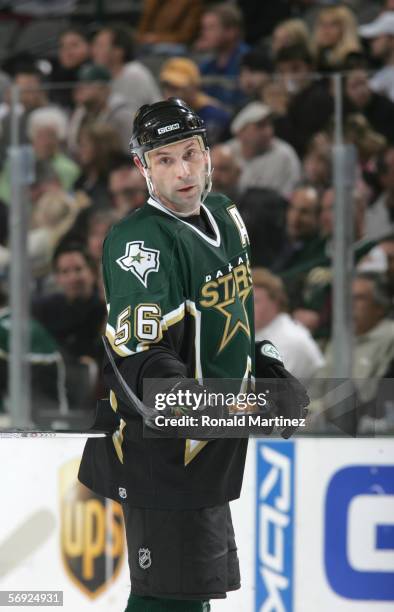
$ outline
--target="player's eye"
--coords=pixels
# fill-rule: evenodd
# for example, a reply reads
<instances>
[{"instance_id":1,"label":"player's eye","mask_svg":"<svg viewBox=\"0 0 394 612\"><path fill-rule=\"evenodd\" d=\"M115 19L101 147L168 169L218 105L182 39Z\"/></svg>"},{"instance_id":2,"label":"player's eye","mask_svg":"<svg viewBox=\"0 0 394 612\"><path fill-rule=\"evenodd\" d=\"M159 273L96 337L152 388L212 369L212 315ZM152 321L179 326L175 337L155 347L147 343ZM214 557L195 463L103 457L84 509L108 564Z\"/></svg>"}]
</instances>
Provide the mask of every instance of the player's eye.
<instances>
[{"instance_id":1,"label":"player's eye","mask_svg":"<svg viewBox=\"0 0 394 612\"><path fill-rule=\"evenodd\" d=\"M185 155L185 159L193 161L197 159L198 157L199 151L196 149L189 149L186 153Z\"/></svg>"},{"instance_id":2,"label":"player's eye","mask_svg":"<svg viewBox=\"0 0 394 612\"><path fill-rule=\"evenodd\" d=\"M171 160L172 161L170 157L161 157L159 161L160 164L163 165L167 166L171 164Z\"/></svg>"}]
</instances>

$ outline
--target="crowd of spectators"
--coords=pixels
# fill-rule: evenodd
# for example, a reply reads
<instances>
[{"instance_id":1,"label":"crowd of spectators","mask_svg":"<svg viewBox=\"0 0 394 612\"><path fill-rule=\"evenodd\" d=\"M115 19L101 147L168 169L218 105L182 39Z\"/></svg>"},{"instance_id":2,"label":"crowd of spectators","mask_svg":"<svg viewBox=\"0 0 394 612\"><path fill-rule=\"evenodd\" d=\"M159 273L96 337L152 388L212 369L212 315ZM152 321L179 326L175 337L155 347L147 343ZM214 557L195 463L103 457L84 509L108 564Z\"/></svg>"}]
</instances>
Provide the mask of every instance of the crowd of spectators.
<instances>
[{"instance_id":1,"label":"crowd of spectators","mask_svg":"<svg viewBox=\"0 0 394 612\"><path fill-rule=\"evenodd\" d=\"M23 52L4 58L0 70L0 281L6 293L11 257L6 219L12 202L10 161L7 154L12 130L11 85L18 85L19 100L17 109L20 144L31 145L34 173L25 195L29 213L27 248L31 270L32 318L49 333L67 366L66 386L69 405L81 405L77 381L81 367L87 367L92 400L99 392L100 337L105 321L105 302L100 267L103 240L111 225L143 205L148 195L145 180L133 165L127 150L134 114L140 106L173 96L183 98L206 122L213 166L213 189L226 195L238 204L250 234L255 291L257 336L274 340L293 373L305 379L329 377L332 364L331 340L334 213L333 160L336 104L333 75L342 74L343 140L355 150L356 169L345 203L353 212L354 257L353 308L355 342L353 375L359 378L388 378L394 371L394 4L391 0L331 2L316 0L269 3L249 0L225 0L215 3L205 0L144 0L139 18L121 24L109 21L84 27L73 18L59 37L56 56L44 58ZM379 391L370 385L366 394L362 385L355 429L364 433L387 421L385 412L371 407Z\"/></svg>"}]
</instances>

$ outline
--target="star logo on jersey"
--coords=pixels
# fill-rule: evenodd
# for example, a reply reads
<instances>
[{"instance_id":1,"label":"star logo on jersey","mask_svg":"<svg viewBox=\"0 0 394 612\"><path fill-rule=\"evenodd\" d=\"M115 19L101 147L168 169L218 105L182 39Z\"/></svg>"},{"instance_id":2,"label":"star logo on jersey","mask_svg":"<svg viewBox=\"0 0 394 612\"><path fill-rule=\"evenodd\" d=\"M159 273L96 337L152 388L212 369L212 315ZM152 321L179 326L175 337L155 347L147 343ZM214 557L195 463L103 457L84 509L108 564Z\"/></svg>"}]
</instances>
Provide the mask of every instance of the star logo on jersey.
<instances>
[{"instance_id":1,"label":"star logo on jersey","mask_svg":"<svg viewBox=\"0 0 394 612\"><path fill-rule=\"evenodd\" d=\"M225 316L225 325L220 344L218 349L218 353L222 351L226 346L230 342L237 332L242 330L250 338L250 327L247 313L245 305L246 300L253 288L250 286L239 292L239 298L243 304L241 310L236 303L236 298L231 298L215 305L214 307Z\"/></svg>"},{"instance_id":2,"label":"star logo on jersey","mask_svg":"<svg viewBox=\"0 0 394 612\"><path fill-rule=\"evenodd\" d=\"M159 257L160 253L158 250L154 249L145 248L143 241L133 241L126 244L126 251L124 255L116 260L120 267L125 271L129 271L147 288L147 279L150 272L157 272L159 269Z\"/></svg>"},{"instance_id":3,"label":"star logo on jersey","mask_svg":"<svg viewBox=\"0 0 394 612\"><path fill-rule=\"evenodd\" d=\"M233 259L228 265L205 276L205 281L200 290L199 305L204 308L213 308L222 314L224 318L222 337L219 342L218 354L225 348L239 331L245 334L249 339L251 336L249 320L246 302L252 291L252 282L250 266L248 255L244 254Z\"/></svg>"}]
</instances>

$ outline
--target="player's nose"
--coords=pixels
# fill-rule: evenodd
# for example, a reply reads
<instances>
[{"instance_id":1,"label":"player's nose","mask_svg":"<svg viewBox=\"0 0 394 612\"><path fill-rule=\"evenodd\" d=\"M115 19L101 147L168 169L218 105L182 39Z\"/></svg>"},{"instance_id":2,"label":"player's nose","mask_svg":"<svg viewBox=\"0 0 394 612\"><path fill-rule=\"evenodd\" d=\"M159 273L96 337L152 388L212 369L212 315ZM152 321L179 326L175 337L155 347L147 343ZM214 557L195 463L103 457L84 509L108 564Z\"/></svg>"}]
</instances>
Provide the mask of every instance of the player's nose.
<instances>
[{"instance_id":1,"label":"player's nose","mask_svg":"<svg viewBox=\"0 0 394 612\"><path fill-rule=\"evenodd\" d=\"M184 160L180 160L177 165L177 173L179 178L190 176L191 172L190 164L188 162Z\"/></svg>"}]
</instances>

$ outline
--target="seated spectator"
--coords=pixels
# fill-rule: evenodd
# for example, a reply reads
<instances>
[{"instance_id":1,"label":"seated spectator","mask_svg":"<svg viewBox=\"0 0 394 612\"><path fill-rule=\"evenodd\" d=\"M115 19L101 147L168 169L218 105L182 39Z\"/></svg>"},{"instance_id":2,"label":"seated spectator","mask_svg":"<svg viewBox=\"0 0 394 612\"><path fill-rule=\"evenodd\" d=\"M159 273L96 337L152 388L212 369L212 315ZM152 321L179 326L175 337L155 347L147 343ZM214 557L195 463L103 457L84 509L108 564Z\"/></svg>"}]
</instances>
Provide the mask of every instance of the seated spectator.
<instances>
[{"instance_id":1,"label":"seated spectator","mask_svg":"<svg viewBox=\"0 0 394 612\"><path fill-rule=\"evenodd\" d=\"M345 67L347 71L344 88L345 92L344 110L345 114L356 113L360 113L364 115L372 127L386 138L389 143L394 143L394 103L383 95L377 93L372 90L369 84L369 74L366 61L361 57L355 56L349 59Z\"/></svg>"},{"instance_id":2,"label":"seated spectator","mask_svg":"<svg viewBox=\"0 0 394 612\"><path fill-rule=\"evenodd\" d=\"M352 284L354 332L355 334L352 367L353 384L358 398L358 408L350 414L337 419L330 409L324 405L323 401L316 400L310 407L316 410L325 410L325 419L336 422L342 430L355 435L357 431L364 431L363 422L365 417L374 419L378 416L375 401L378 395L381 380L385 375L394 357L394 321L388 319L387 314L390 308L390 303L385 282L378 274L364 272L356 275ZM333 360L332 343L327 346L325 353L326 364L314 374L317 380L315 392L319 398L323 397L331 387L328 379L332 378L333 372Z\"/></svg>"},{"instance_id":3,"label":"seated spectator","mask_svg":"<svg viewBox=\"0 0 394 612\"><path fill-rule=\"evenodd\" d=\"M359 26L359 34L370 42L370 53L373 59L379 62L382 66L372 77L369 82L372 90L387 96L394 103L394 13L390 11L382 12L373 22Z\"/></svg>"},{"instance_id":4,"label":"seated spectator","mask_svg":"<svg viewBox=\"0 0 394 612\"><path fill-rule=\"evenodd\" d=\"M148 198L148 192L145 178L141 174L137 167L131 164L130 156L123 155L112 161L112 169L109 175L109 190L113 211L118 220L123 218L138 208L144 205Z\"/></svg>"},{"instance_id":5,"label":"seated spectator","mask_svg":"<svg viewBox=\"0 0 394 612\"><path fill-rule=\"evenodd\" d=\"M289 299L291 312L302 303L302 289L304 281L309 270L316 266L325 256L325 242L319 234L320 201L318 192L314 187L307 185L301 185L295 188L290 198L286 219L286 229L287 237L285 245L277 257L273 270L280 274L285 284Z\"/></svg>"},{"instance_id":6,"label":"seated spectator","mask_svg":"<svg viewBox=\"0 0 394 612\"><path fill-rule=\"evenodd\" d=\"M92 45L92 57L95 64L105 66L110 72L112 77L111 88L111 93L120 95L127 101L132 118L142 104L150 104L157 101L161 98L158 86L151 72L139 61L135 59L135 52L132 32L127 27L111 25L100 29L94 38Z\"/></svg>"},{"instance_id":7,"label":"seated spectator","mask_svg":"<svg viewBox=\"0 0 394 612\"><path fill-rule=\"evenodd\" d=\"M377 272L386 278L387 284L387 288L391 304L390 310L388 314L391 319L394 319L394 234L388 234L381 239L357 264L357 271Z\"/></svg>"},{"instance_id":8,"label":"seated spectator","mask_svg":"<svg viewBox=\"0 0 394 612\"><path fill-rule=\"evenodd\" d=\"M302 19L293 18L283 21L278 24L273 31L271 42L271 49L273 57L276 60L278 53L287 47L300 46L305 48L310 53L312 52L310 39L311 40L310 32Z\"/></svg>"},{"instance_id":9,"label":"seated spectator","mask_svg":"<svg viewBox=\"0 0 394 612\"><path fill-rule=\"evenodd\" d=\"M324 358L318 346L306 328L292 319L287 311L288 306L286 292L281 279L263 268L253 268L252 273L254 290L255 336L256 341L269 340L276 346L288 370L299 379L310 379L318 369L324 365Z\"/></svg>"},{"instance_id":10,"label":"seated spectator","mask_svg":"<svg viewBox=\"0 0 394 612\"><path fill-rule=\"evenodd\" d=\"M357 31L357 23L356 18L351 10L345 6L327 6L320 10L314 29L313 42L317 55L317 70L320 72L340 70L350 54L360 52L361 46Z\"/></svg>"},{"instance_id":11,"label":"seated spectator","mask_svg":"<svg viewBox=\"0 0 394 612\"><path fill-rule=\"evenodd\" d=\"M241 90L250 102L251 101L259 99L261 91L266 84L270 79L274 69L274 65L266 50L257 48L250 51L244 54L241 59L240 64L239 85Z\"/></svg>"},{"instance_id":12,"label":"seated spectator","mask_svg":"<svg viewBox=\"0 0 394 612\"><path fill-rule=\"evenodd\" d=\"M365 116L358 113L347 115L344 127L344 137L346 142L354 145L357 151L358 161L361 167L366 167L375 162L375 158L386 149L386 140L383 135L373 130Z\"/></svg>"},{"instance_id":13,"label":"seated spectator","mask_svg":"<svg viewBox=\"0 0 394 612\"><path fill-rule=\"evenodd\" d=\"M61 185L64 190L69 191L77 179L80 173L78 165L69 157L62 152L61 146L65 139L67 130L67 120L62 111L53 107L45 107L34 110L30 113L28 127L28 133L36 160L49 162L59 179ZM0 198L9 203L11 198L11 186L10 167L8 162L7 162L0 177Z\"/></svg>"},{"instance_id":14,"label":"seated spectator","mask_svg":"<svg viewBox=\"0 0 394 612\"><path fill-rule=\"evenodd\" d=\"M28 187L28 199L32 206L32 213L34 213L35 205L42 195L48 192L57 191L62 189L59 176L49 160L43 160L35 159L32 182Z\"/></svg>"},{"instance_id":15,"label":"seated spectator","mask_svg":"<svg viewBox=\"0 0 394 612\"><path fill-rule=\"evenodd\" d=\"M323 240L323 252L322 257L316 259L303 280L302 288L300 290L301 299L297 309L293 311L294 318L306 326L312 332L315 337L323 340L329 337L331 330L332 306L333 255L334 249L333 239L334 231L334 213L335 191L331 186L321 194L321 204L319 220L320 235ZM376 242L364 239L364 231L367 190L361 182L352 194L353 216L353 231L354 241L353 245L354 261L356 265L368 253L372 250Z\"/></svg>"},{"instance_id":16,"label":"seated spectator","mask_svg":"<svg viewBox=\"0 0 394 612\"><path fill-rule=\"evenodd\" d=\"M89 211L106 208L110 208L110 197L108 189L108 177L111 167L111 161L113 157L122 153L122 148L119 136L111 127L104 124L95 124L87 125L81 129L79 137L78 148L78 158L82 171L81 175L74 185L76 191L81 190L90 198L92 205Z\"/></svg>"},{"instance_id":17,"label":"seated spectator","mask_svg":"<svg viewBox=\"0 0 394 612\"><path fill-rule=\"evenodd\" d=\"M275 130L277 125L280 126L283 120L285 120L291 96L288 91L283 80L274 75L263 87L260 93L259 100L265 105L271 109Z\"/></svg>"},{"instance_id":18,"label":"seated spectator","mask_svg":"<svg viewBox=\"0 0 394 612\"><path fill-rule=\"evenodd\" d=\"M137 28L136 40L140 47L141 54L150 53L156 53L166 55L178 55L186 52L187 46L193 42L198 30L198 25L202 10L202 0L148 0L143 4L142 13Z\"/></svg>"},{"instance_id":19,"label":"seated spectator","mask_svg":"<svg viewBox=\"0 0 394 612\"><path fill-rule=\"evenodd\" d=\"M275 119L275 126L277 135L292 145L300 156L304 156L308 145L313 136L321 130L326 128L333 111L327 79L319 79L315 73L315 66L312 55L306 46L294 45L285 47L276 54L275 67L285 85L289 96L285 116Z\"/></svg>"},{"instance_id":20,"label":"seated spectator","mask_svg":"<svg viewBox=\"0 0 394 612\"><path fill-rule=\"evenodd\" d=\"M291 46L287 46L279 50L275 58L275 68L280 77L284 82L289 93L293 95L304 89L310 85L315 77L314 70L314 63L312 55L306 46L295 45Z\"/></svg>"},{"instance_id":21,"label":"seated spectator","mask_svg":"<svg viewBox=\"0 0 394 612\"><path fill-rule=\"evenodd\" d=\"M59 37L59 44L57 54L57 61L50 76L51 82L54 86L50 91L51 100L55 103L69 110L74 107L74 85L78 78L78 72L83 65L89 61L90 57L90 42L85 30L76 25L69 25Z\"/></svg>"},{"instance_id":22,"label":"seated spectator","mask_svg":"<svg viewBox=\"0 0 394 612\"><path fill-rule=\"evenodd\" d=\"M56 340L66 365L66 384L67 396L70 407L85 409L94 403L98 376L98 365L101 361L102 355L101 335L106 317L106 305L99 296L97 285L97 272L94 262L78 243L64 242L59 245L54 254L53 263L57 292L32 300L32 314Z\"/></svg>"},{"instance_id":23,"label":"seated spectator","mask_svg":"<svg viewBox=\"0 0 394 612\"><path fill-rule=\"evenodd\" d=\"M238 185L241 169L237 158L233 153L231 148L224 144L216 144L211 151L212 175L212 187L214 191L225 194L229 198L234 201L238 201L239 191Z\"/></svg>"},{"instance_id":24,"label":"seated spectator","mask_svg":"<svg viewBox=\"0 0 394 612\"><path fill-rule=\"evenodd\" d=\"M379 180L383 191L376 201L369 208L366 213L365 226L366 237L372 240L381 238L389 233L394 231L394 147L389 147L378 159L377 167Z\"/></svg>"},{"instance_id":25,"label":"seated spectator","mask_svg":"<svg viewBox=\"0 0 394 612\"><path fill-rule=\"evenodd\" d=\"M57 292L42 297L34 300L32 306L32 314L52 335L57 342L63 355L69 359L77 359L86 356L96 359L101 353L101 332L106 315L106 306L97 296L97 270L92 259L79 244L66 241L60 244L53 255L53 265Z\"/></svg>"},{"instance_id":26,"label":"seated spectator","mask_svg":"<svg viewBox=\"0 0 394 612\"><path fill-rule=\"evenodd\" d=\"M84 64L77 74L78 83L76 94L78 101L78 105L70 119L68 131L68 146L71 151L76 153L80 129L85 125L93 123L106 124L114 129L118 134L125 152L129 151L130 132L132 127L133 115L127 101L120 94L111 94L111 74L105 67L93 64Z\"/></svg>"},{"instance_id":27,"label":"seated spectator","mask_svg":"<svg viewBox=\"0 0 394 612\"><path fill-rule=\"evenodd\" d=\"M226 143L241 162L242 168L239 185L241 192L249 188L258 187L271 188L284 195L289 194L300 179L301 171L299 159L291 146L283 141L275 137L272 115L270 108L260 102L252 102L245 106L236 116L231 125L231 130L235 137Z\"/></svg>"},{"instance_id":28,"label":"seated spectator","mask_svg":"<svg viewBox=\"0 0 394 612\"><path fill-rule=\"evenodd\" d=\"M237 202L249 235L252 260L252 266L260 266L271 268L274 264L286 241L285 225L287 202L280 194L271 189L253 188L245 191Z\"/></svg>"},{"instance_id":29,"label":"seated spectator","mask_svg":"<svg viewBox=\"0 0 394 612\"><path fill-rule=\"evenodd\" d=\"M183 100L196 111L204 122L207 130L208 143L212 145L223 139L229 125L230 119L230 115L215 98L210 97L201 91L201 76L198 66L192 60L185 58L179 58L175 57L168 60L163 64L160 73L160 82L164 98L176 97Z\"/></svg>"},{"instance_id":30,"label":"seated spectator","mask_svg":"<svg viewBox=\"0 0 394 612\"><path fill-rule=\"evenodd\" d=\"M330 145L326 139L321 139L315 136L311 141L307 149L306 154L303 160L303 181L310 184L319 191L326 189L331 184L332 178L332 150Z\"/></svg>"},{"instance_id":31,"label":"seated spectator","mask_svg":"<svg viewBox=\"0 0 394 612\"><path fill-rule=\"evenodd\" d=\"M219 100L231 113L246 101L245 97L238 84L241 57L250 49L243 41L243 24L241 11L234 5L227 3L222 3L206 9L201 19L201 32L198 44L198 50L210 51L214 58L203 61L200 66L203 82L203 89L205 93Z\"/></svg>"},{"instance_id":32,"label":"seated spectator","mask_svg":"<svg viewBox=\"0 0 394 612\"><path fill-rule=\"evenodd\" d=\"M12 85L18 85L20 108L18 109L19 117L19 144L27 144L29 140L27 129L28 121L31 111L48 105L48 100L46 91L44 87L44 75L34 66L33 62L22 62L15 65ZM0 125L0 169L7 160L7 150L11 143L11 115L9 90L7 93L7 103Z\"/></svg>"}]
</instances>

